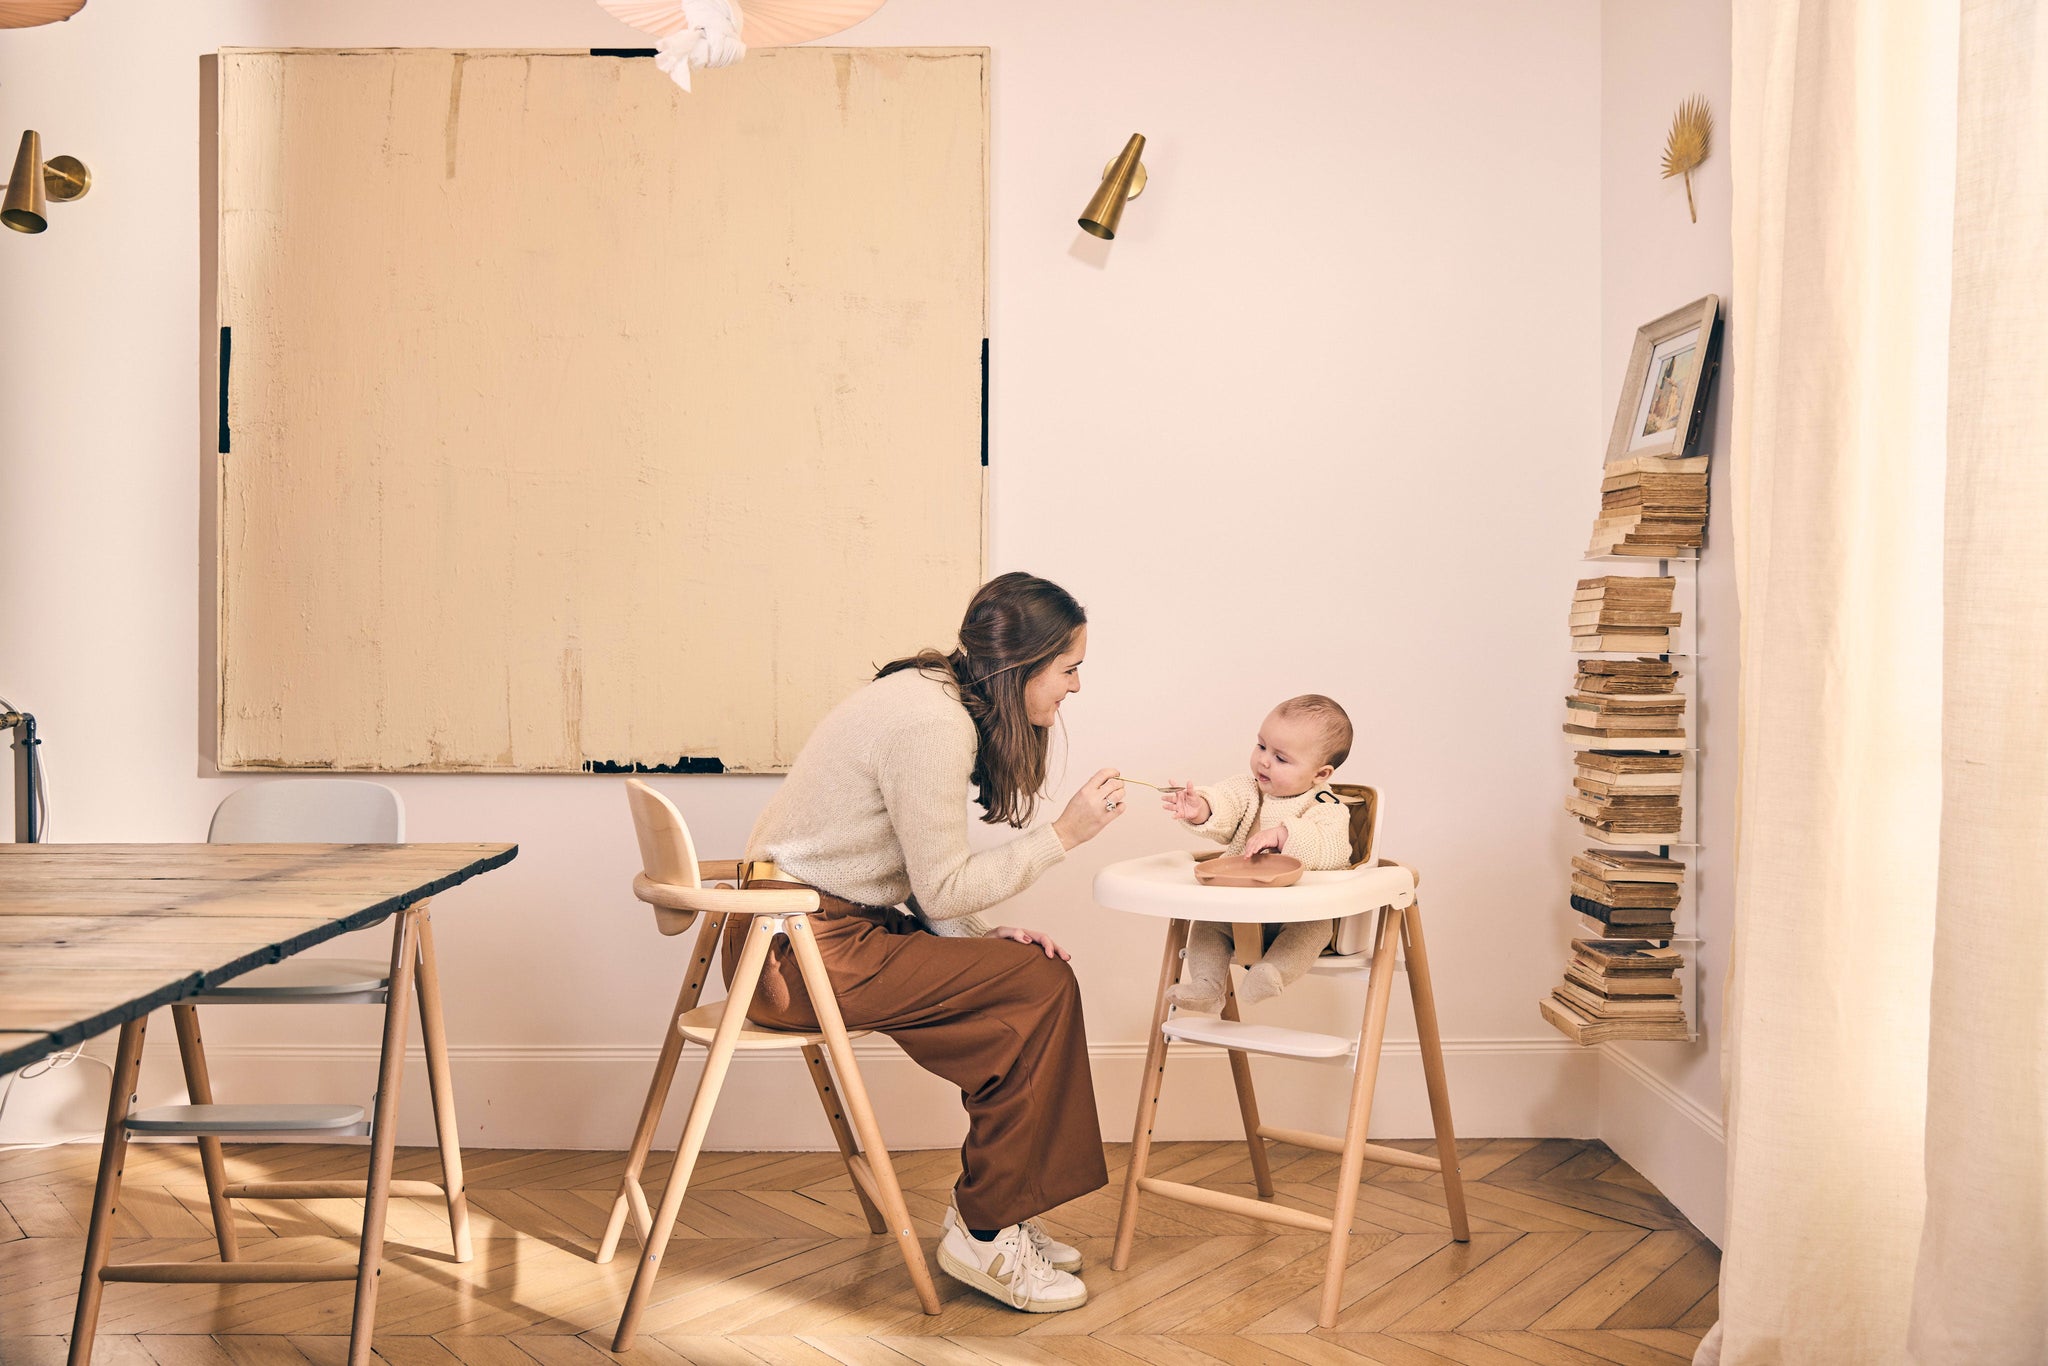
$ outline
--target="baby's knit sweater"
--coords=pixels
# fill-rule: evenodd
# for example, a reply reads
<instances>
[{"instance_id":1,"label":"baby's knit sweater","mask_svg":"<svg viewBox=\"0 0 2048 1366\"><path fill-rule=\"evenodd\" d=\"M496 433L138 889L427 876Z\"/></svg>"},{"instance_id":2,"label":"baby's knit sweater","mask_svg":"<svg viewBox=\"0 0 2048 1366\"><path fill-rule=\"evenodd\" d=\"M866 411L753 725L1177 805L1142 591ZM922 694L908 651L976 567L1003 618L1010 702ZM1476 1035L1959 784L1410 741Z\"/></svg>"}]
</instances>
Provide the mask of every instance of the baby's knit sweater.
<instances>
[{"instance_id":1,"label":"baby's knit sweater","mask_svg":"<svg viewBox=\"0 0 2048 1366\"><path fill-rule=\"evenodd\" d=\"M1319 785L1293 797L1266 797L1261 805L1256 780L1247 772L1214 785L1197 787L1194 791L1208 801L1212 812L1208 820L1190 828L1196 833L1227 846L1229 855L1241 854L1252 835L1276 825L1286 825L1287 838L1283 853L1300 860L1309 871L1342 869L1350 866L1349 812L1327 785Z\"/></svg>"},{"instance_id":2,"label":"baby's knit sweater","mask_svg":"<svg viewBox=\"0 0 2048 1366\"><path fill-rule=\"evenodd\" d=\"M967 843L968 801L979 744L977 731L950 681L910 668L871 682L836 707L815 729L781 787L756 822L747 846L747 857L772 859L784 875L860 905L891 906L909 902L930 930L947 936L973 936L987 932L976 913L1017 894L1065 854L1052 824L1038 826L995 848L972 854Z\"/></svg>"}]
</instances>

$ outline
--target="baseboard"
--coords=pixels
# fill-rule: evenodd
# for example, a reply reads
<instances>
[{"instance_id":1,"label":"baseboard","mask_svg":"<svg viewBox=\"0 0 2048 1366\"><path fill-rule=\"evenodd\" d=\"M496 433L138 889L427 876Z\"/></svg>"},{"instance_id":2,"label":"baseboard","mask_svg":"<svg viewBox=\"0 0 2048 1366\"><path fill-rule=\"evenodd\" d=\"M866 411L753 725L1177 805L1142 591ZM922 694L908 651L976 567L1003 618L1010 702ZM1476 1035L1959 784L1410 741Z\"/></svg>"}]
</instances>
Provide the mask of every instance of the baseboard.
<instances>
[{"instance_id":1,"label":"baseboard","mask_svg":"<svg viewBox=\"0 0 2048 1366\"><path fill-rule=\"evenodd\" d=\"M636 1123L656 1055L653 1046L467 1046L450 1050L463 1143L469 1147L623 1148ZM1599 1111L1596 1056L1559 1038L1446 1041L1454 1122L1460 1136L1591 1136L1589 1120ZM377 1064L374 1044L280 1045L219 1043L207 1047L216 1098L369 1103ZM804 1150L830 1148L832 1140L795 1053L755 1053L736 1056L708 1140L717 1149ZM957 1090L921 1069L885 1038L858 1041L855 1053L891 1145L907 1149L956 1146L966 1130ZM1166 1139L1228 1139L1242 1134L1226 1056L1214 1047L1173 1046L1156 1133ZM1263 1116L1270 1122L1331 1132L1341 1131L1351 1076L1348 1066L1260 1058L1254 1061ZM1390 1039L1385 1048L1370 1129L1375 1138L1414 1138L1432 1132L1417 1044ZM60 1106L10 1108L5 1142L30 1142L93 1130L104 1117L106 1070L92 1067L73 1073L78 1094ZM1104 1137L1121 1141L1131 1132L1145 1051L1142 1042L1092 1044L1089 1054ZM406 1064L398 1137L409 1145L432 1139L423 1061L415 1047ZM177 1103L185 1093L174 1045L146 1047L139 1104ZM700 1051L691 1048L678 1075L661 1131L669 1142L697 1080ZM38 1110L49 1133L22 1132L15 1118Z\"/></svg>"},{"instance_id":2,"label":"baseboard","mask_svg":"<svg viewBox=\"0 0 2048 1366\"><path fill-rule=\"evenodd\" d=\"M1630 1054L1608 1043L1597 1050L1601 1060L1598 1137L1664 1194L1716 1246L1722 1245L1726 1216L1726 1144L1721 1116L1677 1089Z\"/></svg>"}]
</instances>

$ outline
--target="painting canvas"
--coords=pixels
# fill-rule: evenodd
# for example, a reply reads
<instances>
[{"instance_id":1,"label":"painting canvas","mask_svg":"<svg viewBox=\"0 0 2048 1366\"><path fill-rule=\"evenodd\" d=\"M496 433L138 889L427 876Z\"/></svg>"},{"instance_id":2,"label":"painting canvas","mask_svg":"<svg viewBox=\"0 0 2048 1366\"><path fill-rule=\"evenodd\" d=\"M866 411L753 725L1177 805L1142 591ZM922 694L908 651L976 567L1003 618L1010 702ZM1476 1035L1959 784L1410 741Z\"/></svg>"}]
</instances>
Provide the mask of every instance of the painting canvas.
<instances>
[{"instance_id":1,"label":"painting canvas","mask_svg":"<svg viewBox=\"0 0 2048 1366\"><path fill-rule=\"evenodd\" d=\"M927 645L946 648L985 565L983 412L987 225L987 51L767 48L685 96L649 59L574 52L231 50L219 56L218 317L223 337L221 450L217 457L217 760L224 769L540 772L772 772L787 768L818 719L885 660Z\"/></svg>"},{"instance_id":2,"label":"painting canvas","mask_svg":"<svg viewBox=\"0 0 2048 1366\"><path fill-rule=\"evenodd\" d=\"M1669 443L1668 435L1686 414L1683 405L1698 362L1700 331L1696 328L1659 345L1653 350L1647 376L1639 399L1631 450L1661 440Z\"/></svg>"}]
</instances>

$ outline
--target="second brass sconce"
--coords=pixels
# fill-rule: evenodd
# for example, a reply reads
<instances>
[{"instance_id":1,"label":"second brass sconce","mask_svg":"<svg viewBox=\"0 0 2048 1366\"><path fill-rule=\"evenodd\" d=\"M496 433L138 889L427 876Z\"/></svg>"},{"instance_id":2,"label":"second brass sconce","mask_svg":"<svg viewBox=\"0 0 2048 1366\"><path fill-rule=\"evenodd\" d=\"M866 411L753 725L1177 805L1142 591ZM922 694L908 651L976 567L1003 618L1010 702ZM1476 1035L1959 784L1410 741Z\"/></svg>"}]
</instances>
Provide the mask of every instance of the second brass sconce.
<instances>
[{"instance_id":1,"label":"second brass sconce","mask_svg":"<svg viewBox=\"0 0 2048 1366\"><path fill-rule=\"evenodd\" d=\"M1141 160L1145 139L1142 134L1133 134L1122 152L1105 167L1101 183L1077 222L1083 230L1103 240L1113 240L1127 201L1143 191L1148 178Z\"/></svg>"},{"instance_id":2,"label":"second brass sconce","mask_svg":"<svg viewBox=\"0 0 2048 1366\"><path fill-rule=\"evenodd\" d=\"M40 233L47 228L47 201L68 202L82 197L90 187L92 177L87 167L75 157L57 156L45 162L41 155L39 132L28 130L23 135L0 213L0 223L23 233Z\"/></svg>"}]
</instances>

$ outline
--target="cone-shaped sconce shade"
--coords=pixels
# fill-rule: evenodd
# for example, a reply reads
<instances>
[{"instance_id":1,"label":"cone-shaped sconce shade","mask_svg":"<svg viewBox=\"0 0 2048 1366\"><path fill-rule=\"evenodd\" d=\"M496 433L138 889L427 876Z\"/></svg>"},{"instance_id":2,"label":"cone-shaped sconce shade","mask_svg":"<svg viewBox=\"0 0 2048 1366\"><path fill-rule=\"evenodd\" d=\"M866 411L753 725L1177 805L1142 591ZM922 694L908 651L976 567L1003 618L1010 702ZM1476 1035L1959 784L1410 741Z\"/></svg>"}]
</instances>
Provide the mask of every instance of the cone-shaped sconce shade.
<instances>
[{"instance_id":1,"label":"cone-shaped sconce shade","mask_svg":"<svg viewBox=\"0 0 2048 1366\"><path fill-rule=\"evenodd\" d=\"M9 228L28 233L40 233L47 227L46 206L39 135L35 130L28 130L23 135L0 213L0 218Z\"/></svg>"},{"instance_id":2,"label":"cone-shaped sconce shade","mask_svg":"<svg viewBox=\"0 0 2048 1366\"><path fill-rule=\"evenodd\" d=\"M1078 220L1082 230L1105 240L1113 240L1127 200L1136 196L1145 184L1145 172L1140 160L1146 139L1140 134L1133 134L1124 149L1106 169L1099 187Z\"/></svg>"}]
</instances>

